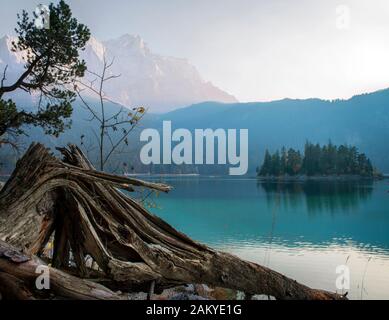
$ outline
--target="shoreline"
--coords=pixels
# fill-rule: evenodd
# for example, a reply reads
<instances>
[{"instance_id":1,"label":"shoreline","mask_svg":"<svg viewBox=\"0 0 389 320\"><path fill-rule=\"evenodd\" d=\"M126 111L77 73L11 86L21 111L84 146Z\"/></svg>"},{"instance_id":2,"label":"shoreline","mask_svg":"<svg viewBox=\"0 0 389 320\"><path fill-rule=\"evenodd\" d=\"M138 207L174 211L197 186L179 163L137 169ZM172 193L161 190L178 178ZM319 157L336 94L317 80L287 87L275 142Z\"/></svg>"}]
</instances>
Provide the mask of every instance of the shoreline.
<instances>
[{"instance_id":1,"label":"shoreline","mask_svg":"<svg viewBox=\"0 0 389 320\"><path fill-rule=\"evenodd\" d=\"M319 175L311 176L302 175L298 176L258 176L257 179L261 181L282 182L294 182L317 181L376 181L385 179L385 176L374 176L368 177L370 176L352 175Z\"/></svg>"}]
</instances>

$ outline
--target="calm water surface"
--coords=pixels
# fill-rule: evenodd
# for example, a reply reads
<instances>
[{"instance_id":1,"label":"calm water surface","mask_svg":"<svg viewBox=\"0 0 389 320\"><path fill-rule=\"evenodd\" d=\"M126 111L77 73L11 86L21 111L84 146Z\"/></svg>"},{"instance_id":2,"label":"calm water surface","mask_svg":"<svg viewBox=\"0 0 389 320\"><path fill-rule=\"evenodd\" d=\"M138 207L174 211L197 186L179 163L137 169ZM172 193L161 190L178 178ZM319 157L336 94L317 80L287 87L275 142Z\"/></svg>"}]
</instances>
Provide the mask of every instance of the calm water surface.
<instances>
[{"instance_id":1,"label":"calm water surface","mask_svg":"<svg viewBox=\"0 0 389 320\"><path fill-rule=\"evenodd\" d=\"M336 266L347 265L350 270L350 283L349 297L353 299L389 299L389 180L374 182L316 182L294 183L261 183L254 179L209 178L201 177L164 177L163 181L173 186L174 190L168 194L161 195L154 199L158 207L151 210L175 227L192 237L211 246L237 255L242 258L270 267L312 287L336 291Z\"/></svg>"}]
</instances>

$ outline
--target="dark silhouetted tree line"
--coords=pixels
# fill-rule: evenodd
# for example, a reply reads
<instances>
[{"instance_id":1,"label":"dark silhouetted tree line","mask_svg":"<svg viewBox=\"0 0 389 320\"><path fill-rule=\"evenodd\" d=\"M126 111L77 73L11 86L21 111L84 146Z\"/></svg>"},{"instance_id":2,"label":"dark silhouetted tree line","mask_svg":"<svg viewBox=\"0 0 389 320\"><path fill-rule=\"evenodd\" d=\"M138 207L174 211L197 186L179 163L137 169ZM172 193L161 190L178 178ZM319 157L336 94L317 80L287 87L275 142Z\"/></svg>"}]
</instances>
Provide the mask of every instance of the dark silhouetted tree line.
<instances>
[{"instance_id":1,"label":"dark silhouetted tree line","mask_svg":"<svg viewBox=\"0 0 389 320\"><path fill-rule=\"evenodd\" d=\"M261 167L257 169L258 176L305 175L311 176L316 175L351 175L372 176L376 174L371 162L364 153L360 153L355 146L343 145L337 146L330 142L326 145L314 144L306 142L303 156L300 151L290 148L288 151L284 146L281 151L277 150L274 154L270 154L268 150L266 151L263 163Z\"/></svg>"}]
</instances>

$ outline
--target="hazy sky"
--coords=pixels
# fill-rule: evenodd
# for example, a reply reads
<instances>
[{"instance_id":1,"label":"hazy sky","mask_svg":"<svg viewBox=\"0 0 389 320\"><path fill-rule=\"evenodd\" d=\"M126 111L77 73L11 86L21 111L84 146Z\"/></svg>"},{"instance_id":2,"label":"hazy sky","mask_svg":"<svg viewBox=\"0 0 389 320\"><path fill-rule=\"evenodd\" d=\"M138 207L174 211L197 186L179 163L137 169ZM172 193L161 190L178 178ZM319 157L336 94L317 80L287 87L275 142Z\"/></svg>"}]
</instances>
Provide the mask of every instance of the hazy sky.
<instances>
[{"instance_id":1,"label":"hazy sky","mask_svg":"<svg viewBox=\"0 0 389 320\"><path fill-rule=\"evenodd\" d=\"M144 0L140 1L118 0L103 1L95 0L68 0L74 13L80 20L88 25L96 37L103 40L117 37L125 33L138 34L145 39L153 52L173 56L187 58L200 72L205 79L234 95L241 101L265 101L288 97L293 98L319 97L324 98L347 98L358 93L389 87L389 0L383 0L168 0ZM31 10L38 4L46 1L22 0L3 0L0 13L0 34L11 33L15 25L15 15L24 8Z\"/></svg>"}]
</instances>

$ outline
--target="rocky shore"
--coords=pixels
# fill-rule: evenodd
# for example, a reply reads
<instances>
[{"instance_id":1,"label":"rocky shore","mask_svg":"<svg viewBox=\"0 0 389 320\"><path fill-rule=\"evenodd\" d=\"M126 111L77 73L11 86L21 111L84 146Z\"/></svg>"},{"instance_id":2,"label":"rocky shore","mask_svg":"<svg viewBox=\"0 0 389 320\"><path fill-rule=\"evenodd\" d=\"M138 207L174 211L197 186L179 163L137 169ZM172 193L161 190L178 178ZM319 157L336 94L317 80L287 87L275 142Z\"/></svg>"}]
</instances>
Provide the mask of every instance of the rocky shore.
<instances>
[{"instance_id":1,"label":"rocky shore","mask_svg":"<svg viewBox=\"0 0 389 320\"><path fill-rule=\"evenodd\" d=\"M162 294L154 294L151 296L151 300L242 300L246 299L259 300L267 300L270 298L265 295L255 295L247 298L243 292L235 290L217 287L216 288L212 288L204 284L188 284L183 286L179 286L172 288L164 290ZM147 300L147 293L141 292L136 293L128 293L128 300Z\"/></svg>"}]
</instances>

